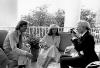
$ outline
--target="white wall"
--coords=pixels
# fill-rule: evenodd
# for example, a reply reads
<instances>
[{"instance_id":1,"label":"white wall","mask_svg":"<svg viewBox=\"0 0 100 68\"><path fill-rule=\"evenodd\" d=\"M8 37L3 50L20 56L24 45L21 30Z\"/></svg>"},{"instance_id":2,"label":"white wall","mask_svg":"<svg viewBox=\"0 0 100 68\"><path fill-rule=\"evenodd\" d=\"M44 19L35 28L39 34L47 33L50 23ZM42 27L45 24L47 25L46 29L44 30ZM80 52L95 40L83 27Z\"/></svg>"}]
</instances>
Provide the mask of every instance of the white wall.
<instances>
[{"instance_id":1,"label":"white wall","mask_svg":"<svg viewBox=\"0 0 100 68\"><path fill-rule=\"evenodd\" d=\"M100 0L98 0L98 4L97 7L98 7L96 19L96 23L100 24ZM99 26L100 26L100 25L99 24Z\"/></svg>"},{"instance_id":2,"label":"white wall","mask_svg":"<svg viewBox=\"0 0 100 68\"><path fill-rule=\"evenodd\" d=\"M17 0L0 0L0 26L4 27L3 26L5 27L8 26L6 27L15 26L16 22L15 24L17 16Z\"/></svg>"}]
</instances>

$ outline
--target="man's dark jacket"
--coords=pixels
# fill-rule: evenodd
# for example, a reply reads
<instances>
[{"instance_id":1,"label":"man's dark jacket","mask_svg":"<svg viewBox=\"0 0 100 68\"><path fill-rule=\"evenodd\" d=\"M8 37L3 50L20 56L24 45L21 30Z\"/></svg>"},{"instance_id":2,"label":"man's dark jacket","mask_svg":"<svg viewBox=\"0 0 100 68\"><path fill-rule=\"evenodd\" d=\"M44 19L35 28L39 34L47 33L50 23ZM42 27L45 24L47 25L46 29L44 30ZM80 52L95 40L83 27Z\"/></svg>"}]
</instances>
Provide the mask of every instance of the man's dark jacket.
<instances>
[{"instance_id":1,"label":"man's dark jacket","mask_svg":"<svg viewBox=\"0 0 100 68\"><path fill-rule=\"evenodd\" d=\"M79 40L79 42L74 40L73 42L75 46L75 48L78 52L83 51L83 55L80 57L86 62L84 63L88 63L86 64L90 63L94 61L98 61L99 60L97 54L95 52L95 43L94 38L90 33L88 30Z\"/></svg>"}]
</instances>

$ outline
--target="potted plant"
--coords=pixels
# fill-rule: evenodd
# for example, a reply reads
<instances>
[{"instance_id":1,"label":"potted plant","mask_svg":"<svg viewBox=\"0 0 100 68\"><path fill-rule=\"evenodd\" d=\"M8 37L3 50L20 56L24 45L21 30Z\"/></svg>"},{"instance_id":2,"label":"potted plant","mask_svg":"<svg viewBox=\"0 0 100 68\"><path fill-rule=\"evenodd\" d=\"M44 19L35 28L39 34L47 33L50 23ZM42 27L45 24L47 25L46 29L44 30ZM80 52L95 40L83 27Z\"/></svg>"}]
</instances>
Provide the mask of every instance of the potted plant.
<instances>
[{"instance_id":1,"label":"potted plant","mask_svg":"<svg viewBox=\"0 0 100 68\"><path fill-rule=\"evenodd\" d=\"M27 39L28 43L29 45L30 43L30 46L31 52L33 56L32 61L33 62L37 61L37 59L39 51L39 40L41 40L37 37L29 36L28 41Z\"/></svg>"}]
</instances>

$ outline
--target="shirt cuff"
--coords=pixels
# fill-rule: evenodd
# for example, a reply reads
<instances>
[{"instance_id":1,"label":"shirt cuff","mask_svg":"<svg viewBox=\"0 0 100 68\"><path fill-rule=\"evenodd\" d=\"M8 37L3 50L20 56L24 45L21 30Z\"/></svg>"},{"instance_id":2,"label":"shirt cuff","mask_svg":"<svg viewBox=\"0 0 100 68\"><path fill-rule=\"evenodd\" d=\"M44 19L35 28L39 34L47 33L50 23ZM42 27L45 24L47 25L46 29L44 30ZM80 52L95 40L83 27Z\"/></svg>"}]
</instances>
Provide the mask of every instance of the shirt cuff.
<instances>
[{"instance_id":1,"label":"shirt cuff","mask_svg":"<svg viewBox=\"0 0 100 68\"><path fill-rule=\"evenodd\" d=\"M15 51L17 54L22 55L26 55L28 52L24 50L17 48L16 47Z\"/></svg>"}]
</instances>

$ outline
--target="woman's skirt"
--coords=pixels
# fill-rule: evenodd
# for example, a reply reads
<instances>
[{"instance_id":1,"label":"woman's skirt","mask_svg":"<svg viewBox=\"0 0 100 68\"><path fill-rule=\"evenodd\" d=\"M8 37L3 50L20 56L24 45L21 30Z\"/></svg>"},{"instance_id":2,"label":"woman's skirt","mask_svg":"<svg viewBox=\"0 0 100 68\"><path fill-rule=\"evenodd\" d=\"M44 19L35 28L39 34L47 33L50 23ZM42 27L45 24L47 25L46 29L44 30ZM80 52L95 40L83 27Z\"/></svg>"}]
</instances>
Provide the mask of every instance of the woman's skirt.
<instances>
[{"instance_id":1,"label":"woman's skirt","mask_svg":"<svg viewBox=\"0 0 100 68\"><path fill-rule=\"evenodd\" d=\"M37 62L40 66L42 66L46 60L47 56L50 57L54 58L54 59L57 63L60 57L60 54L58 50L55 46L52 46L46 50L45 49L41 49L38 57Z\"/></svg>"}]
</instances>

